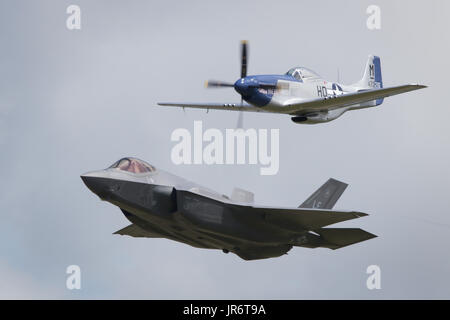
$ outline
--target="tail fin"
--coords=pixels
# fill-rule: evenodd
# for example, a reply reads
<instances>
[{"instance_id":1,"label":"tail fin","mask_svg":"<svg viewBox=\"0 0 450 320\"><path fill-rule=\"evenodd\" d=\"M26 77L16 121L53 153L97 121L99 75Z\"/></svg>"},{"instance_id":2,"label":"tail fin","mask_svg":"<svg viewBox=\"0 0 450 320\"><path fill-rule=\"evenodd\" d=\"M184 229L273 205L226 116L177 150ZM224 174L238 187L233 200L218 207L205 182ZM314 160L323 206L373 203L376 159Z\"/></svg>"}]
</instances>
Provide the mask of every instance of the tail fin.
<instances>
[{"instance_id":1,"label":"tail fin","mask_svg":"<svg viewBox=\"0 0 450 320\"><path fill-rule=\"evenodd\" d=\"M325 183L316 191L304 202L298 208L313 208L328 209L332 209L337 201L343 193L348 185L344 183L331 178Z\"/></svg>"},{"instance_id":2,"label":"tail fin","mask_svg":"<svg viewBox=\"0 0 450 320\"><path fill-rule=\"evenodd\" d=\"M380 59L378 56L370 55L369 56L365 69L364 75L362 79L358 82L353 85L362 89L383 88L381 65ZM376 106L382 103L384 99L376 99Z\"/></svg>"},{"instance_id":3,"label":"tail fin","mask_svg":"<svg viewBox=\"0 0 450 320\"><path fill-rule=\"evenodd\" d=\"M358 83L361 87L368 88L383 88L382 80L381 65L380 58L377 56L370 55L367 62L365 69L364 76Z\"/></svg>"}]
</instances>

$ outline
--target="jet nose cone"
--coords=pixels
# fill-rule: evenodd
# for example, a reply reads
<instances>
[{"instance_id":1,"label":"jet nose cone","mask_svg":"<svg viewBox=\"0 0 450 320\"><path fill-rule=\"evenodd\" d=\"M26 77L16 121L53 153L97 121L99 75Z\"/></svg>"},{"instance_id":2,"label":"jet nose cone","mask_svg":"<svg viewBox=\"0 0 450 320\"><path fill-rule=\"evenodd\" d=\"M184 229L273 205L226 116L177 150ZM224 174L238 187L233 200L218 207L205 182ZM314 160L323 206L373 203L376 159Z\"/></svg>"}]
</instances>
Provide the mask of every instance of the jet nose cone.
<instances>
[{"instance_id":1,"label":"jet nose cone","mask_svg":"<svg viewBox=\"0 0 450 320\"><path fill-rule=\"evenodd\" d=\"M90 173L88 173L81 175L81 178L84 183L91 191L97 195L102 199L107 199L110 195L111 191L111 184L109 180L111 180L112 179L105 178L99 175L98 175L94 172Z\"/></svg>"}]
</instances>

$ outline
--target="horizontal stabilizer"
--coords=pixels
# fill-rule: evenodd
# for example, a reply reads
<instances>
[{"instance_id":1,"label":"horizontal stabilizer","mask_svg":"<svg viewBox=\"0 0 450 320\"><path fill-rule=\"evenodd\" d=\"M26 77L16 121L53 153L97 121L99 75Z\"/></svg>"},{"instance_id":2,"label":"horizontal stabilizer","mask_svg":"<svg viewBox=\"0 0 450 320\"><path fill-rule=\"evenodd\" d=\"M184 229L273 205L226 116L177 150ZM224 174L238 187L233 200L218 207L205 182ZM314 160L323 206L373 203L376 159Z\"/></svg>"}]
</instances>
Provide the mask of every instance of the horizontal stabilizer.
<instances>
[{"instance_id":1,"label":"horizontal stabilizer","mask_svg":"<svg viewBox=\"0 0 450 320\"><path fill-rule=\"evenodd\" d=\"M162 236L161 235L147 231L134 224L132 224L128 226L115 232L114 234L126 235L134 237L140 237L155 238L159 238Z\"/></svg>"},{"instance_id":2,"label":"horizontal stabilizer","mask_svg":"<svg viewBox=\"0 0 450 320\"><path fill-rule=\"evenodd\" d=\"M376 237L377 236L361 229L357 228L323 228L314 231L321 236L325 242L321 247L326 247L334 250L340 248L360 242L368 240Z\"/></svg>"},{"instance_id":3,"label":"horizontal stabilizer","mask_svg":"<svg viewBox=\"0 0 450 320\"><path fill-rule=\"evenodd\" d=\"M348 184L339 181L331 178L316 191L304 202L298 208L309 208L332 209L338 200L345 190L347 188Z\"/></svg>"}]
</instances>

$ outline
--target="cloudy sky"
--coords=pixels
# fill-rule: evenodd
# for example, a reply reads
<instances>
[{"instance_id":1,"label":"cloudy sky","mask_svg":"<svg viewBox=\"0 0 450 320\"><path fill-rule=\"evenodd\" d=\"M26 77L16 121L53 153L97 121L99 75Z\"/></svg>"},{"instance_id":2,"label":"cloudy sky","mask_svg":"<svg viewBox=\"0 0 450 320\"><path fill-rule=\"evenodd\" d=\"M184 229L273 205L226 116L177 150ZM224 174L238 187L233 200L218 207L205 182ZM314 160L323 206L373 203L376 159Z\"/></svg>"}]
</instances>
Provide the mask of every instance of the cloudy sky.
<instances>
[{"instance_id":1,"label":"cloudy sky","mask_svg":"<svg viewBox=\"0 0 450 320\"><path fill-rule=\"evenodd\" d=\"M450 3L446 1L230 1L9 1L0 2L0 217L0 298L88 298L213 299L244 298L249 299L450 298L450 196L450 135L447 79L450 66L448 40ZM295 248L281 258L247 262L223 252L197 249L164 239L137 239L111 234L129 224L118 208L100 200L85 187L79 177L84 172L104 168L123 156L137 156L160 168L229 195L234 185L255 192L256 202L265 205L297 206L330 176L351 184L335 208L363 211L371 216L340 224L335 227L359 227L379 236L375 239L339 250ZM347 113L334 122L313 126L296 125L283 115L245 114L245 128L280 129L280 170L276 176L261 176L257 165L175 165L170 161L171 133L177 128L192 129L194 120L202 120L205 128L235 128L237 113L157 108L157 101L240 101L234 90L205 90L202 83L209 78L235 81L239 74L239 40L248 38L250 46L249 74L283 73L295 65L307 66L330 80L336 80L338 68L342 83L352 83L361 78L368 53L381 56L384 86L416 82L428 85L427 89L386 99L381 107ZM81 30L69 31L66 27L66 8L72 3L81 7ZM66 267L79 264L82 274L82 290L66 289ZM381 290L366 289L366 267L375 264L381 267ZM366 9L371 3L381 7L381 30L368 30Z\"/></svg>"}]
</instances>

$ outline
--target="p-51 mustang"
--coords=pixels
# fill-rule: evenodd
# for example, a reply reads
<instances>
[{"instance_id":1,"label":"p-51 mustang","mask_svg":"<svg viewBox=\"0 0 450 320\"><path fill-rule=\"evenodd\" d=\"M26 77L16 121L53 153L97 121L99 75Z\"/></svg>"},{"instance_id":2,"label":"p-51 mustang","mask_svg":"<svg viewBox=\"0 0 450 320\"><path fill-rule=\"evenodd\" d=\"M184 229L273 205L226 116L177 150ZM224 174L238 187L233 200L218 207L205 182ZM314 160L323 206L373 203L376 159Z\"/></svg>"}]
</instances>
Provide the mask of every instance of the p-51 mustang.
<instances>
[{"instance_id":1,"label":"p-51 mustang","mask_svg":"<svg viewBox=\"0 0 450 320\"><path fill-rule=\"evenodd\" d=\"M293 122L312 124L326 122L336 119L347 111L377 106L383 103L383 98L419 89L425 88L427 86L416 84L409 84L383 88L380 58L372 55L368 58L363 78L359 81L351 85L345 85L323 79L316 73L308 68L300 67L293 68L283 75L255 75L247 76L247 42L243 40L241 51L241 78L234 83L218 81L208 81L206 85L208 88L227 87L233 87L241 96L241 104L237 103L175 103L169 102L157 103L162 106L169 106L207 109L258 112L276 113L290 115ZM244 105L243 101L249 103Z\"/></svg>"},{"instance_id":2,"label":"p-51 mustang","mask_svg":"<svg viewBox=\"0 0 450 320\"><path fill-rule=\"evenodd\" d=\"M276 257L286 254L294 246L312 248L322 247L332 249L337 249L376 237L375 235L358 228L328 228L327 226L340 222L365 216L363 212L331 210L348 185L331 178L297 208L287 208L258 206L253 203L254 196L251 192L240 189L234 189L231 198L156 168L141 160L134 158L123 158L107 169L88 173L81 176L87 187L102 199L119 207L131 224L114 233L133 237L164 238L184 243L198 248L219 249L226 253L231 252L246 260L262 259Z\"/></svg>"}]
</instances>

